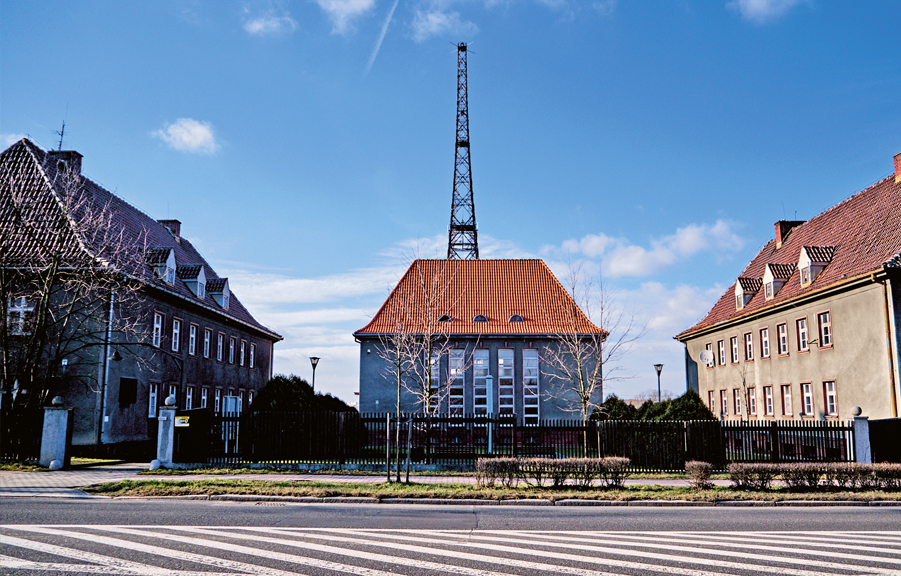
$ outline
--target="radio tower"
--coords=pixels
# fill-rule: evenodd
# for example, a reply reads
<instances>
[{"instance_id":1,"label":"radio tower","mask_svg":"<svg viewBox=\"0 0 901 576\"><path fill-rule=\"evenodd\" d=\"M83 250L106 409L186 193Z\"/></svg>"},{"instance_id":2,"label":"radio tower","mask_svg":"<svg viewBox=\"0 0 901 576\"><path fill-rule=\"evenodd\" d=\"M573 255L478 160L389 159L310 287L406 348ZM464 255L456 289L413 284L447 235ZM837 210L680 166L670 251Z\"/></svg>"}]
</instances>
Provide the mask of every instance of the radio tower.
<instances>
[{"instance_id":1,"label":"radio tower","mask_svg":"<svg viewBox=\"0 0 901 576\"><path fill-rule=\"evenodd\" d=\"M477 232L473 199L470 158L467 76L467 44L462 42L457 45L458 53L457 121L456 132L455 163L452 209L449 231L448 259L478 259L479 255L478 251Z\"/></svg>"}]
</instances>

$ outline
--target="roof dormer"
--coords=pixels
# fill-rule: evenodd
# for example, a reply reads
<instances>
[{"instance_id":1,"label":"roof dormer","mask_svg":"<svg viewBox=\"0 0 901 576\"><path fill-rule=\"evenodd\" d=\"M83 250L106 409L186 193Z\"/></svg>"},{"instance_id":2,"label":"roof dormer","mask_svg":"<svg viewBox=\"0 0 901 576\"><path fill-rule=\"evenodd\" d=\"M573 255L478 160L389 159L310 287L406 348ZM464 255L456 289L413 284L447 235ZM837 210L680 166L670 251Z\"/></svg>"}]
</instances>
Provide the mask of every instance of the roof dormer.
<instances>
[{"instance_id":1,"label":"roof dormer","mask_svg":"<svg viewBox=\"0 0 901 576\"><path fill-rule=\"evenodd\" d=\"M735 294L736 310L741 310L748 304L755 294L759 291L763 284L762 278L739 277L735 285Z\"/></svg>"},{"instance_id":2,"label":"roof dormer","mask_svg":"<svg viewBox=\"0 0 901 576\"><path fill-rule=\"evenodd\" d=\"M206 290L212 297L223 309L228 310L230 302L230 294L227 277L207 280Z\"/></svg>"},{"instance_id":3,"label":"roof dormer","mask_svg":"<svg viewBox=\"0 0 901 576\"><path fill-rule=\"evenodd\" d=\"M795 264L767 264L762 281L764 287L766 300L773 299L793 273L796 266Z\"/></svg>"},{"instance_id":4,"label":"roof dormer","mask_svg":"<svg viewBox=\"0 0 901 576\"><path fill-rule=\"evenodd\" d=\"M164 281L170 285L175 283L176 261L173 248L148 248L144 253L147 264L151 266L155 274Z\"/></svg>"},{"instance_id":5,"label":"roof dormer","mask_svg":"<svg viewBox=\"0 0 901 576\"><path fill-rule=\"evenodd\" d=\"M194 294L196 296L201 299L205 299L206 285L206 281L204 267L200 264L178 266L177 271L177 275Z\"/></svg>"},{"instance_id":6,"label":"roof dormer","mask_svg":"<svg viewBox=\"0 0 901 576\"><path fill-rule=\"evenodd\" d=\"M807 286L813 283L819 274L832 260L835 250L834 246L819 247L813 246L803 246L800 252L798 266L801 278L801 286Z\"/></svg>"}]
</instances>

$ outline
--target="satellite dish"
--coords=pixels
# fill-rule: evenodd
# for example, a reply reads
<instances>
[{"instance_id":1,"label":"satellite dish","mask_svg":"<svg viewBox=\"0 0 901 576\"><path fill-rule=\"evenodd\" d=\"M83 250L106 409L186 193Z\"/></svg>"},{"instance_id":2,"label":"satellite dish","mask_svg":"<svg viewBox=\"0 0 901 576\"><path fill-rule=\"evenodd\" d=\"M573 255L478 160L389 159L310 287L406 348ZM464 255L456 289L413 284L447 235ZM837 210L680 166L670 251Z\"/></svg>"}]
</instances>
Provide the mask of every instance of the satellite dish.
<instances>
[{"instance_id":1,"label":"satellite dish","mask_svg":"<svg viewBox=\"0 0 901 576\"><path fill-rule=\"evenodd\" d=\"M704 349L700 353L699 358L700 362L706 365L711 366L714 358L713 353L709 350Z\"/></svg>"}]
</instances>

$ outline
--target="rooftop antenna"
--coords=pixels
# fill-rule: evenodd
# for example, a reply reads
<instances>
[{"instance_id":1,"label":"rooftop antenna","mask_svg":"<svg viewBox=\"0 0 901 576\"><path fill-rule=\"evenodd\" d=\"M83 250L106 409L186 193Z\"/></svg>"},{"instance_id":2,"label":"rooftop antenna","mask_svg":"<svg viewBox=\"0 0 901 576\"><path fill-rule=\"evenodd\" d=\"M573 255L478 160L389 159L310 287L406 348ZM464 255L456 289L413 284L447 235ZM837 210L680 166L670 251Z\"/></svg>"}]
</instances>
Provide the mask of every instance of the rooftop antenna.
<instances>
[{"instance_id":1,"label":"rooftop antenna","mask_svg":"<svg viewBox=\"0 0 901 576\"><path fill-rule=\"evenodd\" d=\"M467 44L462 42L457 44L458 60L457 115L454 181L453 187L452 210L449 230L448 259L478 259L477 229L474 208L471 173L470 158L467 75Z\"/></svg>"},{"instance_id":2,"label":"rooftop antenna","mask_svg":"<svg viewBox=\"0 0 901 576\"><path fill-rule=\"evenodd\" d=\"M68 110L68 104L67 102L66 112L64 116L64 119L62 123L62 129L59 131L54 131L54 133L59 135L60 139L58 147L58 151L62 150L63 141L65 126L65 120L67 116Z\"/></svg>"}]
</instances>

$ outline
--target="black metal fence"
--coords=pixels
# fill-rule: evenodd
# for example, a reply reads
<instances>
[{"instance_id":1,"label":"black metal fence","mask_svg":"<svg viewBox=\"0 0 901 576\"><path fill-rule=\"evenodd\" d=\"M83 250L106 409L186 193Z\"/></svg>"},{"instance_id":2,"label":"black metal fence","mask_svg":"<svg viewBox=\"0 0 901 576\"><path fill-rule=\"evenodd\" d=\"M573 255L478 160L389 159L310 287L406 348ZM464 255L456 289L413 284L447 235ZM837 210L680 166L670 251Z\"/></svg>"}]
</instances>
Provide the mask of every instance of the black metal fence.
<instances>
[{"instance_id":1,"label":"black metal fence","mask_svg":"<svg viewBox=\"0 0 901 576\"><path fill-rule=\"evenodd\" d=\"M901 418L885 419L868 421L872 462L901 462Z\"/></svg>"},{"instance_id":2,"label":"black metal fence","mask_svg":"<svg viewBox=\"0 0 901 576\"><path fill-rule=\"evenodd\" d=\"M12 406L0 409L0 460L26 462L37 461L40 457L44 410L40 409L25 409Z\"/></svg>"},{"instance_id":3,"label":"black metal fence","mask_svg":"<svg viewBox=\"0 0 901 576\"><path fill-rule=\"evenodd\" d=\"M854 461L852 423L825 421L804 422L782 421L759 422L749 421L609 421L584 423L580 420L543 420L537 425L522 425L515 417L500 415L429 416L421 414L372 414L317 412L282 412L212 415L205 411L191 411L190 427L176 428L176 461L214 465L296 465L329 467L364 466L383 467L390 459L451 469L471 469L479 457L546 457L550 458L616 456L629 456L636 471L683 470L686 460L702 460L722 467L731 462L832 461Z\"/></svg>"}]
</instances>

